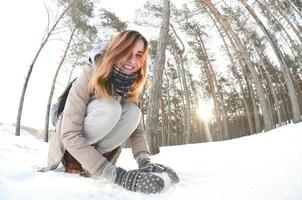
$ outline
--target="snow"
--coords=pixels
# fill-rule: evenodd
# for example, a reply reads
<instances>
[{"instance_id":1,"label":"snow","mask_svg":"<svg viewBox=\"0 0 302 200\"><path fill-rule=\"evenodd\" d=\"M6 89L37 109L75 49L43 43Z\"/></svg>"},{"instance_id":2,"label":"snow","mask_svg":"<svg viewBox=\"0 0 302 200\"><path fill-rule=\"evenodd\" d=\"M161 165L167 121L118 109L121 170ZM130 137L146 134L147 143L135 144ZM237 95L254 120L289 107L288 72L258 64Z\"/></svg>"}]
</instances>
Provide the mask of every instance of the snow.
<instances>
[{"instance_id":1,"label":"snow","mask_svg":"<svg viewBox=\"0 0 302 200\"><path fill-rule=\"evenodd\" d=\"M161 153L152 157L153 162L161 163L171 167L177 172L181 180L179 184L171 184L168 177L164 176L166 187L161 193L148 195L128 191L102 178L87 178L65 173L61 169L44 173L36 172L39 167L45 166L48 144L34 138L30 133L22 132L20 137L13 136L14 128L3 124L0 128L0 200L39 199L47 200L64 199L79 199L126 200L173 199L238 200L302 200L302 123L297 124L290 124L268 132L226 141L167 147L161 147ZM117 165L129 169L137 168L130 149L124 149Z\"/></svg>"}]
</instances>

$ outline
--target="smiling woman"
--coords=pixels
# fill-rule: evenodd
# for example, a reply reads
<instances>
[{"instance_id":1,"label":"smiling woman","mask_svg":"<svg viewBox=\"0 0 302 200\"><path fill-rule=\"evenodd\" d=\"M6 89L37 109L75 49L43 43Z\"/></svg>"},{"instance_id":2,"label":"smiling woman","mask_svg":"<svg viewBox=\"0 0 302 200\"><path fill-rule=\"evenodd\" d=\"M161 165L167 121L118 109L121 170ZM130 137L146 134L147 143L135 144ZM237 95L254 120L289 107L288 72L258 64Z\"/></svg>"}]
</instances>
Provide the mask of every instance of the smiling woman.
<instances>
[{"instance_id":1,"label":"smiling woman","mask_svg":"<svg viewBox=\"0 0 302 200\"><path fill-rule=\"evenodd\" d=\"M198 115L203 121L208 122L213 116L213 112L212 112L214 107L213 102L212 100L208 100L204 101L200 101L199 103L199 106L196 111Z\"/></svg>"},{"instance_id":2,"label":"smiling woman","mask_svg":"<svg viewBox=\"0 0 302 200\"><path fill-rule=\"evenodd\" d=\"M95 54L90 60L97 60L95 65L89 65L85 67L70 89L65 105L64 110L57 120L56 130L49 143L48 166L40 171L46 171L56 169L61 162L66 172L79 174L85 176L102 176L112 182L126 189L137 192L148 193L159 193L164 187L164 179L152 173L167 173L173 183L179 183L179 178L174 170L164 165L151 162L149 149L141 119L141 111L138 105L142 94L147 75L148 42L142 34L134 30L127 30L119 33L110 40L107 45L102 45L104 49L98 49ZM128 171L120 167L115 166L118 158L121 152L121 145L127 140L129 145L132 148L133 156L137 161L139 169Z\"/></svg>"}]
</instances>

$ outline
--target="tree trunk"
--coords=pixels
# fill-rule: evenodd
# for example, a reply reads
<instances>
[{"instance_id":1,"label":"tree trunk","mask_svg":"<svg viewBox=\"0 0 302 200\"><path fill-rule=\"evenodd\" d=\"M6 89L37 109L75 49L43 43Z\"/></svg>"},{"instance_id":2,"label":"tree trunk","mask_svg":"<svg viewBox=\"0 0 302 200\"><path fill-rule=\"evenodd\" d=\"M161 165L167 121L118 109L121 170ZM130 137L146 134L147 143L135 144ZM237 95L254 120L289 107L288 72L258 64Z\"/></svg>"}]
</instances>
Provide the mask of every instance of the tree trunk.
<instances>
[{"instance_id":1,"label":"tree trunk","mask_svg":"<svg viewBox=\"0 0 302 200\"><path fill-rule=\"evenodd\" d=\"M165 108L165 106L163 97L161 96L160 102L160 106L161 114L160 112L161 118L161 134L159 134L159 146L164 146L165 142L165 127L166 125L165 114L166 116L165 111L166 113Z\"/></svg>"},{"instance_id":2,"label":"tree trunk","mask_svg":"<svg viewBox=\"0 0 302 200\"><path fill-rule=\"evenodd\" d=\"M222 32L218 26L216 21L215 21L211 15L209 15L213 22L220 35L222 39L227 52L228 56L229 57L232 64L231 70L235 76L238 80L238 83L240 87L240 91L242 95L243 101L244 106L247 117L249 129L249 134L250 134L254 133L252 119L251 115L251 111L250 110L244 94L244 91L241 79L238 72L236 68L236 65L232 56L229 49ZM236 48L235 45L234 48Z\"/></svg>"},{"instance_id":3,"label":"tree trunk","mask_svg":"<svg viewBox=\"0 0 302 200\"><path fill-rule=\"evenodd\" d=\"M289 48L292 53L293 56L300 58L302 58L302 56L301 52L298 47L298 46L294 40L292 38L288 32L285 28L283 24L272 14L270 10L266 7L258 0L256 0L264 14L266 10L268 14L268 15L274 19L277 24L278 22L278 26L283 30L286 35L288 39L286 39L284 35L281 32L281 36L283 37L287 44ZM298 61L300 65L302 65L300 61ZM289 45L287 40L289 40L290 44ZM273 23L273 20L271 20L271 23ZM270 18L268 17L267 17L268 19Z\"/></svg>"},{"instance_id":4,"label":"tree trunk","mask_svg":"<svg viewBox=\"0 0 302 200\"><path fill-rule=\"evenodd\" d=\"M219 100L220 95L219 97L218 90L219 90L215 75L209 58L203 40L202 36L202 32L199 28L194 25L190 24L186 18L188 28L195 38L195 40L198 46L195 50L198 57L201 57L201 61L204 65L201 65L201 70L202 72L204 67L204 69L209 86L210 94L211 95L214 102L215 116L216 121L218 126L216 126L218 134L217 133L217 138L218 140L222 140L226 137L224 133L227 131L224 131L222 127L222 123L223 117L222 118L221 107L220 101L222 104L222 100Z\"/></svg>"},{"instance_id":5,"label":"tree trunk","mask_svg":"<svg viewBox=\"0 0 302 200\"><path fill-rule=\"evenodd\" d=\"M152 85L150 89L150 95L148 109L146 124L146 132L150 149L152 155L159 153L159 148L157 138L157 130L159 119L158 120L159 112L159 104L161 93L162 81L163 71L165 64L165 54L166 46L168 38L169 23L170 13L170 4L169 0L163 0L163 3L162 22L156 56L156 64L152 80Z\"/></svg>"},{"instance_id":6,"label":"tree trunk","mask_svg":"<svg viewBox=\"0 0 302 200\"><path fill-rule=\"evenodd\" d=\"M186 136L186 143L190 143L191 141L191 109L190 102L189 91L187 83L185 74L184 63L183 58L181 58L180 66L181 70L181 76L183 80L182 82L183 82L185 98L186 102L185 107L185 111L186 119L185 117L186 123L186 130L185 128Z\"/></svg>"},{"instance_id":7,"label":"tree trunk","mask_svg":"<svg viewBox=\"0 0 302 200\"><path fill-rule=\"evenodd\" d=\"M199 102L197 97L197 93L195 83L192 79L191 75L189 76L188 77L190 85L189 83L189 85L191 88L192 92L192 96L190 96L190 103L191 101L194 108L194 100L195 102L195 108L191 113L192 117L195 110L196 111L198 107L199 109ZM202 125L200 120L199 117L195 117L196 130L197 130L196 134L200 139L200 141L207 141L204 133L204 126ZM189 69L185 69L188 71L189 71ZM195 111L195 116L196 114L196 112Z\"/></svg>"},{"instance_id":8,"label":"tree trunk","mask_svg":"<svg viewBox=\"0 0 302 200\"><path fill-rule=\"evenodd\" d=\"M288 0L285 2L289 3L290 6L294 9L301 19L302 19L302 16L301 11L298 10L295 6L296 5L293 5L291 1L293 0Z\"/></svg>"},{"instance_id":9,"label":"tree trunk","mask_svg":"<svg viewBox=\"0 0 302 200\"><path fill-rule=\"evenodd\" d=\"M287 22L295 33L296 35L299 39L302 44L302 37L300 31L298 30L297 29L292 23L287 16L287 14L282 11L279 7L280 6L276 5L274 1L270 0L269 0L271 4L274 8Z\"/></svg>"},{"instance_id":10,"label":"tree trunk","mask_svg":"<svg viewBox=\"0 0 302 200\"><path fill-rule=\"evenodd\" d=\"M200 36L200 40L204 53L205 59L204 59L207 63L207 70L206 70L210 80L212 83L214 96L213 98L217 107L218 111L218 117L217 119L220 124L221 122L221 134L222 138L220 139L228 139L229 135L228 130L227 119L225 109L223 103L224 105L224 103L221 92L220 91L216 77L211 63L203 41L201 37ZM223 124L223 128L222 130L222 126Z\"/></svg>"},{"instance_id":11,"label":"tree trunk","mask_svg":"<svg viewBox=\"0 0 302 200\"><path fill-rule=\"evenodd\" d=\"M301 107L300 112L302 109L302 90L300 85L299 84L298 78L297 75L293 75L293 79L295 87L297 91L297 97L299 101L300 109Z\"/></svg>"},{"instance_id":12,"label":"tree trunk","mask_svg":"<svg viewBox=\"0 0 302 200\"><path fill-rule=\"evenodd\" d=\"M273 82L271 78L271 76L266 68L267 67L264 67L264 71L268 80L268 83L270 88L272 92L272 94L274 101L274 107L277 113L278 127L282 126L281 113L281 111L280 102L278 98L274 87L273 86Z\"/></svg>"},{"instance_id":13,"label":"tree trunk","mask_svg":"<svg viewBox=\"0 0 302 200\"><path fill-rule=\"evenodd\" d=\"M209 61L207 56L206 55L205 49L202 41L201 36L197 36L197 40L199 45L200 45L199 53L200 53L202 57L202 61L204 65L204 67L209 85L210 91L210 93L212 97L214 102L215 116L217 125L218 125L215 129L217 128L216 140L222 140L223 138L223 132L221 118L220 105L217 97L216 90L214 82L214 74L211 73L209 69Z\"/></svg>"},{"instance_id":14,"label":"tree trunk","mask_svg":"<svg viewBox=\"0 0 302 200\"><path fill-rule=\"evenodd\" d=\"M268 31L256 14L244 0L240 0L240 1L246 8L256 21L258 25L262 30L266 36L273 49L280 64L285 80L286 85L288 89L290 99L292 107L293 117L293 122L296 123L300 121L301 121L301 117L299 105L294 86L291 75L290 74L289 68L286 63L284 58L280 50L275 43L272 38L273 37Z\"/></svg>"},{"instance_id":15,"label":"tree trunk","mask_svg":"<svg viewBox=\"0 0 302 200\"><path fill-rule=\"evenodd\" d=\"M256 47L255 41L252 41L252 43L257 54L260 59L261 66L262 66L266 77L268 82L268 85L271 91L274 100L273 104L274 104L273 108L274 107L277 113L278 125L281 126L282 124L280 110L280 106L279 101L276 94L275 88L273 86L273 82L271 78L271 76L268 71L266 65L263 61L264 59L261 52L260 53L260 49ZM273 115L272 116L273 118Z\"/></svg>"},{"instance_id":16,"label":"tree trunk","mask_svg":"<svg viewBox=\"0 0 302 200\"><path fill-rule=\"evenodd\" d=\"M60 70L62 66L68 51L74 35L76 30L77 30L77 27L75 27L72 31L69 37L69 40L66 47L62 57L60 61L58 66L57 67L55 74L53 78L51 89L49 96L47 105L45 121L44 136L44 141L47 142L48 142L48 135L49 121L50 109L53 95L55 87L55 84Z\"/></svg>"},{"instance_id":17,"label":"tree trunk","mask_svg":"<svg viewBox=\"0 0 302 200\"><path fill-rule=\"evenodd\" d=\"M167 75L166 70L164 70L165 72L165 74L167 78L167 98L168 102L167 103L168 109L167 124L167 145L171 145L171 136L172 132L171 129L172 131L171 124L172 124L171 119L171 107L170 92L170 84L169 79Z\"/></svg>"},{"instance_id":18,"label":"tree trunk","mask_svg":"<svg viewBox=\"0 0 302 200\"><path fill-rule=\"evenodd\" d=\"M185 71L184 66L184 61L183 54L185 50L185 48L181 40L178 36L173 27L174 26L171 26L173 31L175 35L181 43L182 45L182 49L179 49L179 48L174 40L171 37L172 53L176 62L176 65L178 70L180 74L181 82L183 87L184 95L184 99L185 119L185 137L186 143L190 143L191 139L191 116L190 109L191 111L190 104L189 93L188 89L188 85L186 79Z\"/></svg>"},{"instance_id":19,"label":"tree trunk","mask_svg":"<svg viewBox=\"0 0 302 200\"><path fill-rule=\"evenodd\" d=\"M250 81L250 79L248 75L245 75L245 78L244 76L247 86L250 96L253 110L255 125L255 133L257 133L261 132L262 128L261 127L260 116L259 111L256 100L254 90L252 85Z\"/></svg>"},{"instance_id":20,"label":"tree trunk","mask_svg":"<svg viewBox=\"0 0 302 200\"><path fill-rule=\"evenodd\" d=\"M184 95L180 95L180 99L181 97L183 107L182 110L180 108L180 114L184 113L184 116L185 120L182 120L178 123L182 125L183 125L183 130L179 129L177 130L182 133L183 133L185 139L188 136L185 134L186 128L186 111L185 107L186 103ZM179 62L176 62L176 67L177 79L175 80L179 80L180 86L180 91L184 91L183 86L181 75L181 70L179 64L180 66Z\"/></svg>"},{"instance_id":21,"label":"tree trunk","mask_svg":"<svg viewBox=\"0 0 302 200\"><path fill-rule=\"evenodd\" d=\"M65 85L69 85L69 84L72 80L71 79L73 75L74 69L76 68L77 62L80 57L81 56L77 56L73 65L72 66L71 70L69 74L68 81L67 79L67 84Z\"/></svg>"},{"instance_id":22,"label":"tree trunk","mask_svg":"<svg viewBox=\"0 0 302 200\"><path fill-rule=\"evenodd\" d=\"M232 70L235 76L238 80L240 91L241 92L243 101L244 107L247 117L249 129L249 134L252 134L256 132L256 131L253 124L252 119L252 108L251 110L248 102L245 96L244 90L242 82L242 79L239 74L235 66L232 66L233 70ZM257 112L257 109L254 111ZM259 128L261 127L259 126L258 126ZM248 89L248 86L247 87Z\"/></svg>"},{"instance_id":23,"label":"tree trunk","mask_svg":"<svg viewBox=\"0 0 302 200\"><path fill-rule=\"evenodd\" d=\"M19 104L17 117L15 133L16 136L20 136L21 117L22 115L24 101L27 88L30 77L34 66L36 61L45 45L48 42L49 38L50 37L57 26L70 7L69 5L61 14L56 21L55 24L54 24L46 35L46 37L43 37L41 44L32 61L29 67L26 78L25 79L25 83L24 83L20 99Z\"/></svg>"},{"instance_id":24,"label":"tree trunk","mask_svg":"<svg viewBox=\"0 0 302 200\"><path fill-rule=\"evenodd\" d=\"M264 58L261 53L260 50L261 47L258 47L255 42L256 39L250 36L252 35L247 31L242 23L237 19L234 20L236 20L238 25L248 41L246 42L250 43L256 53L260 61L260 66L258 66L259 70L258 70L261 77L262 77L263 83L264 85L266 80L271 78L267 75L269 75L266 69L266 66L263 61ZM267 84L270 87L265 87L264 90L266 91L265 93L267 96L269 108L270 119L272 123L274 123L273 112L272 114L273 106L272 104L271 106L269 93L270 95L268 88L273 93L275 93L274 88L273 90L272 85L269 84L273 82L268 81ZM274 98L275 102L278 102L278 100ZM265 71L265 75L261 72L264 71ZM256 56L254 56L256 60L258 60ZM261 46L260 44L259 46Z\"/></svg>"},{"instance_id":25,"label":"tree trunk","mask_svg":"<svg viewBox=\"0 0 302 200\"><path fill-rule=\"evenodd\" d=\"M250 109L252 111L254 118L255 125L253 126L255 127L253 133L257 133L261 132L262 128L261 127L259 111L256 101L254 90L251 82L250 81L248 71L246 68L245 64L242 59L239 59L239 64L242 70L243 77L246 83L247 91L250 98L251 99L252 109ZM229 34L227 31L226 33L229 38L231 43L239 58L241 54L240 53L237 49L235 44L234 43L232 38ZM247 103L248 107L250 108L250 106L248 102Z\"/></svg>"},{"instance_id":26,"label":"tree trunk","mask_svg":"<svg viewBox=\"0 0 302 200\"><path fill-rule=\"evenodd\" d=\"M271 130L273 127L273 125L270 119L269 112L268 108L269 109L267 101L266 101L264 93L261 82L259 78L247 53L238 36L234 31L230 25L226 21L219 11L218 11L210 1L211 0L201 0L201 2L205 4L213 13L218 20L219 21L226 32L230 32L234 39L236 44L245 60L249 70L251 73L253 80L255 83L257 91L257 95L258 95L264 121L265 131Z\"/></svg>"}]
</instances>

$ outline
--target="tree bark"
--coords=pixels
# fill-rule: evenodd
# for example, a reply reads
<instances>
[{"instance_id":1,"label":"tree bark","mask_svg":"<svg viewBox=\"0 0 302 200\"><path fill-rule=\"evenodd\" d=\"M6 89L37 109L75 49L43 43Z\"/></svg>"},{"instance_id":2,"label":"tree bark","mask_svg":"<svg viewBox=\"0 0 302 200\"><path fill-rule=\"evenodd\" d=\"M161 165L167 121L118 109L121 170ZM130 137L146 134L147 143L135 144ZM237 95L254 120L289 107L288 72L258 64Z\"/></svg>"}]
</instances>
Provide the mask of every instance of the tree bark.
<instances>
[{"instance_id":1,"label":"tree bark","mask_svg":"<svg viewBox=\"0 0 302 200\"><path fill-rule=\"evenodd\" d=\"M287 37L290 42L291 45L288 44L289 47L294 57L295 56L299 56L299 58L302 58L302 54L301 54L300 50L297 50L297 45L288 32L285 28L283 24L271 13L271 11L258 0L255 1L259 4L259 5L263 13L267 12L269 16L271 16L282 30L283 30ZM282 33L282 35L287 43L287 39L285 39L285 35L284 37ZM270 18L268 17L267 17L268 19ZM273 23L273 21L270 22Z\"/></svg>"},{"instance_id":2,"label":"tree bark","mask_svg":"<svg viewBox=\"0 0 302 200\"><path fill-rule=\"evenodd\" d=\"M269 73L267 69L267 67L263 60L265 60L264 59L261 52L259 48L257 48L254 41L252 41L254 48L255 49L257 54L260 59L260 62L263 69L268 82L268 85L270 89L274 100L273 105L274 103L274 107L277 113L278 125L281 126L282 126L281 116L280 112L281 108L280 109L279 99L277 97L275 89L273 86L273 82ZM273 115L272 116L273 118Z\"/></svg>"},{"instance_id":3,"label":"tree bark","mask_svg":"<svg viewBox=\"0 0 302 200\"><path fill-rule=\"evenodd\" d=\"M226 21L219 11L218 11L210 1L211 0L201 0L201 2L205 4L212 12L221 24L225 31L226 32L230 32L234 39L236 44L240 51L247 65L249 70L251 73L253 80L255 83L257 91L257 95L258 95L262 112L264 121L265 131L271 130L273 127L273 123L271 122L268 109L269 109L267 101L266 101L264 93L261 82L247 53L237 34L234 31L230 25Z\"/></svg>"},{"instance_id":4,"label":"tree bark","mask_svg":"<svg viewBox=\"0 0 302 200\"><path fill-rule=\"evenodd\" d=\"M240 87L240 93L241 91L244 107L246 114L248 122L249 130L249 134L250 134L254 133L252 120L251 113L252 113L251 110L250 110L244 94L244 90L241 79L238 72L236 68L236 65L229 49L222 32L218 26L216 21L215 21L211 15L209 15L213 22L221 37L223 41L225 48L227 52L228 56L230 59L232 65L231 70L235 76L238 80L238 83ZM236 48L235 45L234 48Z\"/></svg>"},{"instance_id":5,"label":"tree bark","mask_svg":"<svg viewBox=\"0 0 302 200\"><path fill-rule=\"evenodd\" d=\"M286 85L288 90L291 103L292 107L293 117L293 122L296 123L301 121L301 118L300 109L299 105L294 86L290 72L288 67L282 54L280 50L277 46L272 37L273 37L268 31L256 14L244 0L240 0L240 1L245 7L253 17L256 21L259 27L261 28L272 47L276 55L281 67L285 80Z\"/></svg>"},{"instance_id":6,"label":"tree bark","mask_svg":"<svg viewBox=\"0 0 302 200\"><path fill-rule=\"evenodd\" d=\"M263 89L267 91L266 92L267 97L269 106L270 109L269 109L271 121L274 122L273 114L272 111L274 106L272 104L271 106L269 95L269 88L272 93L273 97L277 97L273 95L275 94L275 92L274 88L272 86L272 82L270 78L270 76L267 70L266 71L266 66L264 63L264 57L262 56L263 54L260 50L261 47L259 47L256 45L255 38L251 37L252 34L249 32L248 31L240 21L239 19L235 19L240 29L248 40L247 42L250 43L257 55L257 57L255 56L254 56L256 60L260 61L260 66L258 66L259 70L258 70L261 77L265 85L265 80L269 80L267 82L268 88L266 87ZM274 102L278 102L278 98L274 98ZM261 72L264 71L264 74ZM279 112L279 111L280 110L276 111Z\"/></svg>"},{"instance_id":7,"label":"tree bark","mask_svg":"<svg viewBox=\"0 0 302 200\"><path fill-rule=\"evenodd\" d=\"M224 105L224 103L221 92L219 88L217 80L214 72L213 67L211 63L203 41L200 35L200 41L203 51L204 57L205 57L204 61L208 63L206 65L207 71L206 69L209 79L210 79L209 82L212 82L212 87L214 97L213 98L215 102L217 110L217 115L218 113L217 119L220 124L222 132L221 135L222 138L220 139L228 139L229 135L228 130L227 120L226 113L223 103ZM223 130L222 128L223 126Z\"/></svg>"},{"instance_id":8,"label":"tree bark","mask_svg":"<svg viewBox=\"0 0 302 200\"><path fill-rule=\"evenodd\" d=\"M182 41L181 40L178 36L173 27L172 25L172 29L175 35L181 43L182 45L182 49L179 49L179 48L174 40L171 37L172 53L176 62L176 65L179 71L184 93L184 99L185 119L185 137L186 143L190 143L191 139L191 116L190 109L191 111L190 104L189 93L188 89L188 85L186 79L185 71L184 66L184 61L183 54L185 50L185 48Z\"/></svg>"},{"instance_id":9,"label":"tree bark","mask_svg":"<svg viewBox=\"0 0 302 200\"><path fill-rule=\"evenodd\" d=\"M70 5L69 4L66 8L60 15L53 26L51 28L46 35L46 37L43 37L41 44L32 61L29 67L26 78L25 79L25 83L24 83L20 99L19 104L17 117L16 124L15 134L16 136L20 136L21 117L22 115L24 101L27 88L28 84L34 65L46 43L48 42L49 38L50 37L57 26L70 7Z\"/></svg>"},{"instance_id":10,"label":"tree bark","mask_svg":"<svg viewBox=\"0 0 302 200\"><path fill-rule=\"evenodd\" d=\"M295 6L296 5L293 5L291 1L293 0L288 0L285 2L289 3L290 6L294 9L301 19L302 19L302 16L301 11L298 10Z\"/></svg>"},{"instance_id":11,"label":"tree bark","mask_svg":"<svg viewBox=\"0 0 302 200\"><path fill-rule=\"evenodd\" d=\"M287 16L287 14L282 11L279 7L280 6L276 5L274 1L270 0L269 0L271 4L274 8L286 21L290 26L295 33L296 35L299 39L302 44L302 37L300 32L293 24L289 19Z\"/></svg>"},{"instance_id":12,"label":"tree bark","mask_svg":"<svg viewBox=\"0 0 302 200\"><path fill-rule=\"evenodd\" d=\"M163 71L165 64L165 54L166 46L168 38L169 23L170 13L170 4L169 0L163 0L162 24L161 25L159 40L156 56L156 64L152 80L152 85L150 89L150 95L148 109L146 124L146 132L150 149L152 155L159 153L159 149L157 137L157 129L159 121L158 117L159 115L159 104L161 93L162 81Z\"/></svg>"},{"instance_id":13,"label":"tree bark","mask_svg":"<svg viewBox=\"0 0 302 200\"><path fill-rule=\"evenodd\" d=\"M55 87L55 84L60 70L66 57L68 51L74 35L76 30L77 30L77 27L75 27L72 31L69 37L69 40L67 44L62 57L58 65L54 76L53 79L49 96L47 105L45 121L44 136L44 141L47 142L48 142L48 133L49 123L50 109L53 95Z\"/></svg>"},{"instance_id":14,"label":"tree bark","mask_svg":"<svg viewBox=\"0 0 302 200\"><path fill-rule=\"evenodd\" d=\"M260 115L256 100L255 96L254 89L251 82L250 81L249 75L245 72L244 74L244 78L250 95L253 110L255 125L255 133L257 133L261 132L262 129L260 119Z\"/></svg>"},{"instance_id":15,"label":"tree bark","mask_svg":"<svg viewBox=\"0 0 302 200\"><path fill-rule=\"evenodd\" d=\"M170 99L170 85L169 78L166 72L166 70L164 70L165 72L165 74L167 78L167 97L168 101L167 104L168 108L167 125L167 144L170 145L171 145L171 136L172 132L171 129L172 131L171 124L172 124L171 119L171 103L172 101Z\"/></svg>"}]
</instances>

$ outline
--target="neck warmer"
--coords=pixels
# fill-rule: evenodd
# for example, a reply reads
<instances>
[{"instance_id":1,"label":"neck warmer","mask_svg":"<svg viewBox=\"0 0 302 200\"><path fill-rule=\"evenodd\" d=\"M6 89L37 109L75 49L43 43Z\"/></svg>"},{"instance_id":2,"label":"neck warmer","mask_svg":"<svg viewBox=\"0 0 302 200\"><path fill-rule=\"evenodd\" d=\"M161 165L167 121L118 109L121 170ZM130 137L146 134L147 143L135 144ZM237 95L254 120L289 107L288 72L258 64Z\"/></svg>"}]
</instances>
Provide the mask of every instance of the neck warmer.
<instances>
[{"instance_id":1,"label":"neck warmer","mask_svg":"<svg viewBox=\"0 0 302 200\"><path fill-rule=\"evenodd\" d=\"M113 82L114 89L117 94L124 98L127 98L129 93L133 86L138 76L138 72L134 72L134 73L128 75L128 74L123 73L116 68L118 67L114 67L112 72Z\"/></svg>"}]
</instances>

